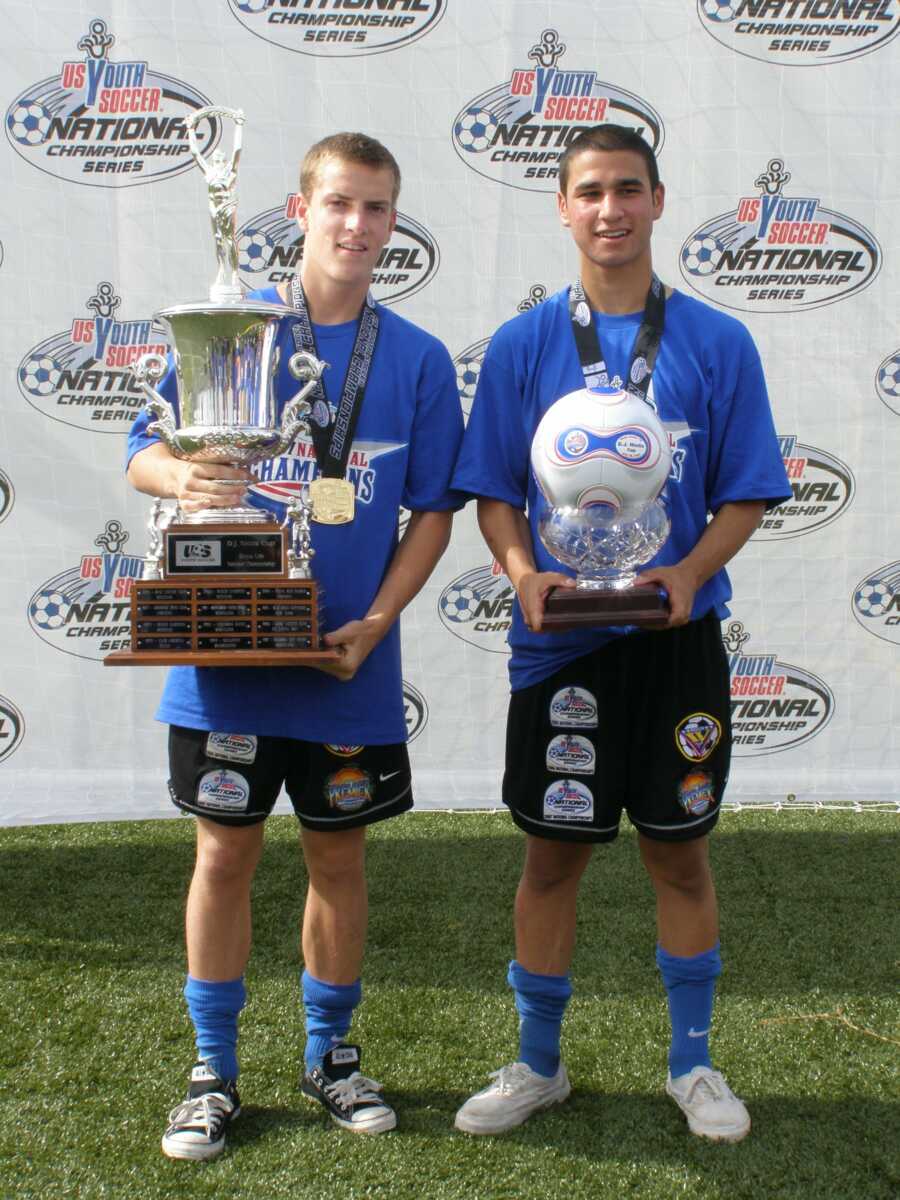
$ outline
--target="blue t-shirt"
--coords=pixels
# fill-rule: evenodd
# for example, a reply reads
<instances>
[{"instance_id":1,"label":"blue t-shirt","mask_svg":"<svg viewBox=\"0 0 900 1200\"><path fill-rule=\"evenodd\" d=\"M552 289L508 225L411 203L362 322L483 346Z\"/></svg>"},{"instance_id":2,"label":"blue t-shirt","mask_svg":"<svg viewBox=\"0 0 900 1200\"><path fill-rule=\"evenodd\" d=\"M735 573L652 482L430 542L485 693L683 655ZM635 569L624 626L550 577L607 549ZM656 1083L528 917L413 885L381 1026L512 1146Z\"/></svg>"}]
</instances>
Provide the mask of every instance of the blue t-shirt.
<instances>
[{"instance_id":1,"label":"blue t-shirt","mask_svg":"<svg viewBox=\"0 0 900 1200\"><path fill-rule=\"evenodd\" d=\"M400 506L416 512L457 509L462 501L448 486L462 435L462 418L452 359L440 341L379 304L379 333L346 473L355 488L356 504L354 521L332 527L312 522L313 573L324 589L324 630L364 617L385 575L397 547ZM320 743L385 744L406 741L398 621L347 683L305 667L241 668L171 668L156 717L171 724L223 732L291 737ZM256 482L250 489L250 502L284 519L286 501L319 474L310 438L302 433L284 455L255 465ZM318 356L330 364L322 379L332 412L339 401L356 334L357 321L331 326L313 325ZM283 338L276 386L281 406L301 387L287 371L287 362L295 348L288 323ZM147 435L148 414L144 410L136 420L128 442L128 458L159 439ZM175 405L177 392L172 370L158 389ZM274 287L247 297L281 304Z\"/></svg>"},{"instance_id":2,"label":"blue t-shirt","mask_svg":"<svg viewBox=\"0 0 900 1200\"><path fill-rule=\"evenodd\" d=\"M669 436L674 461L665 493L673 531L653 564L675 565L693 549L705 529L709 515L729 501L762 500L771 506L791 496L775 433L760 358L748 331L738 320L676 291L667 299L664 331L649 391ZM585 386L568 312L568 288L505 324L494 334L481 368L475 400L452 485L467 494L501 500L518 509L527 509L538 570L571 573L547 552L538 535L538 521L547 506L530 468L531 441L542 416L557 399ZM632 629L614 628L553 634L529 632L516 602L509 636L511 685L514 691L540 681L569 661ZM611 315L593 314L610 378L627 379L633 344L644 314ZM713 611L725 617L732 587L723 568L698 589L693 603L692 620Z\"/></svg>"}]
</instances>

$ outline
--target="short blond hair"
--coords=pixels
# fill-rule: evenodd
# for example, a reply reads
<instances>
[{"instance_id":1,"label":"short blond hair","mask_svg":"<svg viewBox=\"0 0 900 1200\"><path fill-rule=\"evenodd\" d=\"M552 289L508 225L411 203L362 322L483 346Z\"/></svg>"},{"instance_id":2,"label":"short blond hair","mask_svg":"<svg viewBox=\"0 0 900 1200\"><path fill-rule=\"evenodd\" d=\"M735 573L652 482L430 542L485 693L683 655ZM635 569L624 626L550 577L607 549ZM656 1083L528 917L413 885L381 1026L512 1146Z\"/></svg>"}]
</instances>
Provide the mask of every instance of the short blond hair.
<instances>
[{"instance_id":1,"label":"short blond hair","mask_svg":"<svg viewBox=\"0 0 900 1200\"><path fill-rule=\"evenodd\" d=\"M401 174L399 166L390 151L375 139L361 133L351 132L341 132L322 139L309 149L303 159L300 172L300 191L308 200L318 181L323 164L329 159L337 159L366 166L375 169L388 168L393 175L392 204L395 208L401 185Z\"/></svg>"}]
</instances>

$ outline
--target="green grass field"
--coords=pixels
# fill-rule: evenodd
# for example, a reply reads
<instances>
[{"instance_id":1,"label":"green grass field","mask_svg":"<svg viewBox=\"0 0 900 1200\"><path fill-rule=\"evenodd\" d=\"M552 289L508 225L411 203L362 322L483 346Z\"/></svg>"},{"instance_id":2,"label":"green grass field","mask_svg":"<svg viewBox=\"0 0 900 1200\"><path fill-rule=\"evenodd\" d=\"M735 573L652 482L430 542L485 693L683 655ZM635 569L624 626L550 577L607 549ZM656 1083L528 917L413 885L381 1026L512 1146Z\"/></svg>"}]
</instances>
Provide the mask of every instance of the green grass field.
<instances>
[{"instance_id":1,"label":"green grass field","mask_svg":"<svg viewBox=\"0 0 900 1200\"><path fill-rule=\"evenodd\" d=\"M564 1030L564 1055L574 1087L572 1099L503 1138L472 1139L453 1130L455 1107L516 1053L516 1019L504 975L512 951L510 910L523 843L505 814L410 814L371 831L369 859L372 918L361 1007L353 1031L365 1047L364 1070L384 1083L400 1119L397 1132L375 1138L347 1136L301 1099L297 1086L303 1032L298 1000L296 930L305 883L292 817L272 819L255 890L255 937L241 1037L243 1114L232 1130L226 1155L211 1164L169 1162L158 1149L166 1114L183 1093L193 1051L183 1000L182 905L193 858L191 820L0 829L3 970L0 979L0 1197L9 1198L200 1197L519 1200L596 1197L872 1200L898 1196L898 1025L896 915L897 817L888 813L746 812L725 814L713 839L725 962L712 1041L714 1060L751 1109L755 1129L739 1146L715 1146L694 1139L663 1090L668 1019L654 961L653 904L631 832L597 851L582 891L573 998Z\"/></svg>"}]
</instances>

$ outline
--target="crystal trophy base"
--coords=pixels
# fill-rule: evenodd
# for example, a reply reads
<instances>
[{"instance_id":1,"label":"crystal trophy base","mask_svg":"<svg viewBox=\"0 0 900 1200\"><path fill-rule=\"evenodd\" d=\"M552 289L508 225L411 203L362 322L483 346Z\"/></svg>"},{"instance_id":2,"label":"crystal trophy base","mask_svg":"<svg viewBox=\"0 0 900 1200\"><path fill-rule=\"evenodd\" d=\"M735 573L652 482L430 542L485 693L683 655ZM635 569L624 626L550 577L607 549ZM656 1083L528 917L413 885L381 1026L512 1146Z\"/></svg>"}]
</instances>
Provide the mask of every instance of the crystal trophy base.
<instances>
[{"instance_id":1,"label":"crystal trophy base","mask_svg":"<svg viewBox=\"0 0 900 1200\"><path fill-rule=\"evenodd\" d=\"M550 508L540 517L539 530L542 541L552 555L578 573L576 589L554 588L547 596L541 631L558 632L582 628L630 625L646 628L661 628L667 624L669 616L667 595L664 589L652 584L634 585L639 568L653 557L665 542L671 524L661 503L653 502L636 518L624 519L608 515L601 509Z\"/></svg>"},{"instance_id":2,"label":"crystal trophy base","mask_svg":"<svg viewBox=\"0 0 900 1200\"><path fill-rule=\"evenodd\" d=\"M286 528L273 521L247 525L209 522L204 524L172 523L162 531L160 577L134 580L131 595L131 649L113 652L104 659L105 665L291 666L339 659L339 651L321 647L321 586L312 577L292 577L293 555Z\"/></svg>"}]
</instances>

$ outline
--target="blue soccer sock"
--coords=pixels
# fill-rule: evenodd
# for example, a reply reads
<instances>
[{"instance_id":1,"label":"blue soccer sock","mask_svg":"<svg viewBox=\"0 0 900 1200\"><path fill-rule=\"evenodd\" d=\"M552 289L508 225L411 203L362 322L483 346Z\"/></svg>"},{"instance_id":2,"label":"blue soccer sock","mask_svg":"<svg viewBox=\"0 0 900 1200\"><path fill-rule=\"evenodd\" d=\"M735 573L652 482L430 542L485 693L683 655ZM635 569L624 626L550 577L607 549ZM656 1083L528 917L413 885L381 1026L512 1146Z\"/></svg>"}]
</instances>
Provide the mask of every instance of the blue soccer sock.
<instances>
[{"instance_id":1,"label":"blue soccer sock","mask_svg":"<svg viewBox=\"0 0 900 1200\"><path fill-rule=\"evenodd\" d=\"M195 1030L195 1037L198 1055L223 1080L234 1082L238 1078L239 1068L236 1053L238 1030L238 1018L246 999L243 977L228 981L204 981L188 975L184 990L184 994Z\"/></svg>"},{"instance_id":2,"label":"blue soccer sock","mask_svg":"<svg viewBox=\"0 0 900 1200\"><path fill-rule=\"evenodd\" d=\"M711 949L691 957L679 957L668 953L661 946L657 946L656 958L667 993L672 1031L672 1037L669 1055L669 1071L673 1078L687 1073L697 1066L711 1066L708 1039L711 1023L716 980L722 970L718 941Z\"/></svg>"},{"instance_id":3,"label":"blue soccer sock","mask_svg":"<svg viewBox=\"0 0 900 1200\"><path fill-rule=\"evenodd\" d=\"M304 1055L307 1071L321 1064L325 1055L337 1044L344 1040L350 1028L353 1012L361 998L361 983L359 979L354 983L347 985L334 984L319 980L305 970L301 973L301 988L306 1017L307 1040Z\"/></svg>"},{"instance_id":4,"label":"blue soccer sock","mask_svg":"<svg viewBox=\"0 0 900 1200\"><path fill-rule=\"evenodd\" d=\"M561 1024L567 1003L572 993L569 975L543 975L529 972L516 961L512 961L509 966L507 981L514 991L516 1007L520 1018L520 1045L519 1060L525 1062L534 1072L547 1077L553 1077L559 1069Z\"/></svg>"}]
</instances>

